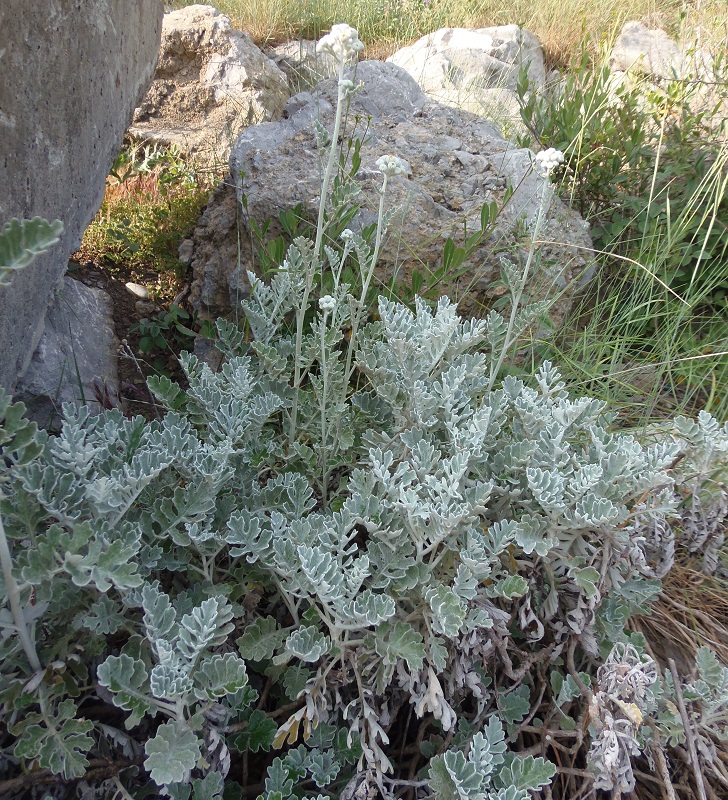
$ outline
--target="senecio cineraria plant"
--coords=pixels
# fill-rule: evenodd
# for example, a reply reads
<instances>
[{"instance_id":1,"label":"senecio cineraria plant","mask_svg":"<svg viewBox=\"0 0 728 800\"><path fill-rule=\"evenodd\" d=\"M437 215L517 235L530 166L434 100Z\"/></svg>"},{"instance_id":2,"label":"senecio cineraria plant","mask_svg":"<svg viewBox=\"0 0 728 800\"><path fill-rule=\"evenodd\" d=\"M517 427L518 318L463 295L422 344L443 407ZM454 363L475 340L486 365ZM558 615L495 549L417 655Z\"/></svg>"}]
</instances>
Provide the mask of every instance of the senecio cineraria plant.
<instances>
[{"instance_id":1,"label":"senecio cineraria plant","mask_svg":"<svg viewBox=\"0 0 728 800\"><path fill-rule=\"evenodd\" d=\"M168 413L156 422L64 406L61 434L50 438L22 418L23 407L0 395L1 710L0 793L17 796L73 780L85 797L134 797L148 778L169 798L204 800L260 783L260 799L402 796L455 800L525 800L550 782L558 768L543 756L559 751L587 755L596 788L627 791L634 786L631 758L685 740L685 731L670 699L671 686L625 623L657 596L665 539L656 533L677 504L669 471L680 446L668 437L649 447L613 430L603 403L569 396L554 365L545 362L530 382L500 375L503 355L540 307L523 304L525 277L511 279L512 309L507 319L494 311L482 320L462 320L446 297L433 308L418 300L413 310L381 297L373 320L365 303L387 218L384 206L387 182L407 170L398 158L386 155L376 163L384 178L374 246L349 229L339 243L296 239L268 285L252 275L246 330L218 322L223 367L216 373L193 355L181 355L188 390L160 377L149 385ZM698 680L682 689L696 737L725 736L728 672L708 650L700 653ZM322 44L341 59L339 106L351 90L343 63L361 48L355 29L337 25ZM352 256L361 271L356 291L341 280ZM324 269L331 275L328 292L316 297ZM697 447L699 435L683 420L681 430ZM547 176L559 158L552 154L540 160ZM320 203L328 203L329 159ZM700 421L709 446L712 420Z\"/></svg>"}]
</instances>

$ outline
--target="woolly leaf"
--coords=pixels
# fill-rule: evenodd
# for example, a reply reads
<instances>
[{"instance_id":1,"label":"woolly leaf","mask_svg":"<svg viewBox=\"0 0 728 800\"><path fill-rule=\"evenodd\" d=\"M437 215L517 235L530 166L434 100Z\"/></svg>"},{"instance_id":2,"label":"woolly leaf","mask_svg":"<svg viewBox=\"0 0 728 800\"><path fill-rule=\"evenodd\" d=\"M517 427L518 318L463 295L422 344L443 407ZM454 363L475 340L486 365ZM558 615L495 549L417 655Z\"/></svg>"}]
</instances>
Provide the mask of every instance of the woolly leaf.
<instances>
[{"instance_id":1,"label":"woolly leaf","mask_svg":"<svg viewBox=\"0 0 728 800\"><path fill-rule=\"evenodd\" d=\"M520 757L510 753L505 765L498 774L498 783L503 786L532 791L538 791L544 786L549 784L557 771L556 766L542 757Z\"/></svg>"},{"instance_id":2,"label":"woolly leaf","mask_svg":"<svg viewBox=\"0 0 728 800\"><path fill-rule=\"evenodd\" d=\"M194 661L205 648L219 646L225 642L229 633L234 629L234 625L231 621L233 614L232 606L223 598L212 597L203 602L180 620L180 628L177 646L182 654L190 661Z\"/></svg>"},{"instance_id":3,"label":"woolly leaf","mask_svg":"<svg viewBox=\"0 0 728 800\"><path fill-rule=\"evenodd\" d=\"M37 216L29 220L25 219L21 220L14 218L7 222L0 231L0 286L9 286L12 272L28 266L39 256L59 241L64 227L60 220L50 222Z\"/></svg>"},{"instance_id":4,"label":"woolly leaf","mask_svg":"<svg viewBox=\"0 0 728 800\"><path fill-rule=\"evenodd\" d=\"M98 667L97 674L99 683L109 689L113 695L112 702L118 707L133 713L126 721L127 730L138 724L145 714L155 714L155 708L146 692L148 677L147 671L143 661L133 658L123 652L121 656L110 656Z\"/></svg>"},{"instance_id":5,"label":"woolly leaf","mask_svg":"<svg viewBox=\"0 0 728 800\"><path fill-rule=\"evenodd\" d=\"M455 638L462 628L466 615L466 611L457 595L453 591L442 584L438 584L427 589L425 593L425 598L433 613L433 624L436 631L450 638Z\"/></svg>"},{"instance_id":6,"label":"woolly leaf","mask_svg":"<svg viewBox=\"0 0 728 800\"><path fill-rule=\"evenodd\" d=\"M308 755L306 762L306 766L311 776L318 787L323 788L335 780L340 770L341 766L331 752L323 752L314 748Z\"/></svg>"},{"instance_id":7,"label":"woolly leaf","mask_svg":"<svg viewBox=\"0 0 728 800\"><path fill-rule=\"evenodd\" d=\"M523 596L528 590L528 583L521 575L510 575L497 581L486 590L489 597L501 597L506 599L510 599Z\"/></svg>"},{"instance_id":8,"label":"woolly leaf","mask_svg":"<svg viewBox=\"0 0 728 800\"><path fill-rule=\"evenodd\" d=\"M161 640L155 644L158 651L162 651L166 663L155 665L150 672L150 689L153 695L161 699L175 701L183 697L192 690L192 681L189 674L189 666L182 663L178 655L170 651L168 643Z\"/></svg>"},{"instance_id":9,"label":"woolly leaf","mask_svg":"<svg viewBox=\"0 0 728 800\"><path fill-rule=\"evenodd\" d=\"M728 686L728 669L721 664L715 653L705 646L698 647L696 658L696 664L700 678L706 682L711 689L719 689Z\"/></svg>"},{"instance_id":10,"label":"woolly leaf","mask_svg":"<svg viewBox=\"0 0 728 800\"><path fill-rule=\"evenodd\" d=\"M15 757L37 761L38 766L60 775L67 780L84 776L89 763L86 754L95 745L90 733L93 729L93 722L76 719L77 709L73 700L67 699L58 704L55 714L28 714L22 724L22 730L14 750Z\"/></svg>"},{"instance_id":11,"label":"woolly leaf","mask_svg":"<svg viewBox=\"0 0 728 800\"><path fill-rule=\"evenodd\" d=\"M45 434L38 431L37 423L30 422L25 418L26 406L22 403L11 403L11 397L0 387L0 450L2 454L0 461L0 474L10 465L21 466L29 463L39 456L42 451Z\"/></svg>"},{"instance_id":12,"label":"woolly leaf","mask_svg":"<svg viewBox=\"0 0 728 800\"><path fill-rule=\"evenodd\" d=\"M520 722L528 713L530 709L530 694L528 686L522 684L512 691L499 696L499 710L503 718L507 723L512 724Z\"/></svg>"},{"instance_id":13,"label":"woolly leaf","mask_svg":"<svg viewBox=\"0 0 728 800\"><path fill-rule=\"evenodd\" d=\"M381 624L376 630L374 644L376 652L383 658L385 665L394 666L400 658L404 660L411 671L416 672L422 668L426 654L423 637L421 633L408 623L402 622Z\"/></svg>"},{"instance_id":14,"label":"woolly leaf","mask_svg":"<svg viewBox=\"0 0 728 800\"><path fill-rule=\"evenodd\" d=\"M253 710L247 721L247 727L234 738L234 746L240 753L249 750L253 752L263 751L267 752L271 749L278 727L275 721L267 717L263 711Z\"/></svg>"},{"instance_id":15,"label":"woolly leaf","mask_svg":"<svg viewBox=\"0 0 728 800\"><path fill-rule=\"evenodd\" d=\"M175 782L185 782L188 778L190 771L194 769L201 754L199 741L196 735L187 727L183 724L175 721L169 721L158 728L155 737L147 741L145 748L147 757L143 764L150 773L152 779L160 786Z\"/></svg>"},{"instance_id":16,"label":"woolly leaf","mask_svg":"<svg viewBox=\"0 0 728 800\"><path fill-rule=\"evenodd\" d=\"M396 609L394 600L388 595L375 593L367 589L357 595L354 600L343 605L341 610L344 618L348 621L365 627L378 625L391 617L395 614Z\"/></svg>"},{"instance_id":17,"label":"woolly leaf","mask_svg":"<svg viewBox=\"0 0 728 800\"><path fill-rule=\"evenodd\" d=\"M287 668L284 673L282 681L286 695L289 700L296 700L304 690L307 683L314 674L311 670L305 667L300 663L295 663Z\"/></svg>"},{"instance_id":18,"label":"woolly leaf","mask_svg":"<svg viewBox=\"0 0 728 800\"><path fill-rule=\"evenodd\" d=\"M176 612L172 606L169 597L163 593L155 586L148 584L143 587L141 594L141 600L144 610L144 622L148 638L153 641L167 637L173 630L176 620Z\"/></svg>"},{"instance_id":19,"label":"woolly leaf","mask_svg":"<svg viewBox=\"0 0 728 800\"><path fill-rule=\"evenodd\" d=\"M223 655L216 654L202 660L195 671L194 677L195 687L195 695L199 700L207 699L211 700L233 694L247 685L248 680L244 661L232 653L227 653Z\"/></svg>"},{"instance_id":20,"label":"woolly leaf","mask_svg":"<svg viewBox=\"0 0 728 800\"><path fill-rule=\"evenodd\" d=\"M302 627L294 631L288 636L285 646L288 652L306 662L315 662L330 650L331 642L329 638L323 634L314 626Z\"/></svg>"},{"instance_id":21,"label":"woolly leaf","mask_svg":"<svg viewBox=\"0 0 728 800\"><path fill-rule=\"evenodd\" d=\"M598 583L600 579L600 574L594 567L586 567L584 568L570 568L570 574L575 582L584 592L587 598L591 599L597 595L598 591Z\"/></svg>"},{"instance_id":22,"label":"woolly leaf","mask_svg":"<svg viewBox=\"0 0 728 800\"><path fill-rule=\"evenodd\" d=\"M507 747L505 741L505 735L502 724L496 715L492 715L489 719L487 725L482 732L476 733L472 740L470 752L468 757L484 780L490 777L494 769L502 764Z\"/></svg>"},{"instance_id":23,"label":"woolly leaf","mask_svg":"<svg viewBox=\"0 0 728 800\"><path fill-rule=\"evenodd\" d=\"M265 784L265 789L267 794L280 793L281 797L287 797L292 794L294 784L294 780L289 775L289 770L284 764L282 758L275 758L268 769Z\"/></svg>"},{"instance_id":24,"label":"woolly leaf","mask_svg":"<svg viewBox=\"0 0 728 800\"><path fill-rule=\"evenodd\" d=\"M449 751L435 757L430 762L428 774L430 786L439 800L479 800L483 796L481 790L483 781L474 764L466 759L461 751Z\"/></svg>"},{"instance_id":25,"label":"woolly leaf","mask_svg":"<svg viewBox=\"0 0 728 800\"><path fill-rule=\"evenodd\" d=\"M242 657L247 660L260 661L271 658L282 646L287 636L287 632L278 628L276 620L272 617L265 617L257 620L246 628L242 636L235 641Z\"/></svg>"},{"instance_id":26,"label":"woolly leaf","mask_svg":"<svg viewBox=\"0 0 728 800\"><path fill-rule=\"evenodd\" d=\"M224 780L222 775L218 772L209 772L203 779L195 779L192 784L193 790L193 800L219 800L222 796L224 785Z\"/></svg>"}]
</instances>

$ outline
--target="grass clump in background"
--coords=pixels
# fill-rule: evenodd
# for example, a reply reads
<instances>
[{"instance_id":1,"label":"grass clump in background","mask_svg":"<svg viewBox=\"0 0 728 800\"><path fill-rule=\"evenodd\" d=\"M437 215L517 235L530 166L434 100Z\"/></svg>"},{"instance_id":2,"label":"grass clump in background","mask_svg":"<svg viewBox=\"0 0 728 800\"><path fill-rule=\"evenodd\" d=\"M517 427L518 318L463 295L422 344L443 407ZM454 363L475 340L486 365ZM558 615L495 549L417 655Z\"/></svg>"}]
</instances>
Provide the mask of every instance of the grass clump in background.
<instances>
[{"instance_id":1,"label":"grass clump in background","mask_svg":"<svg viewBox=\"0 0 728 800\"><path fill-rule=\"evenodd\" d=\"M445 26L477 28L517 23L536 34L544 47L548 61L555 65L566 66L579 51L585 37L597 43L608 37L627 20L644 19L677 35L680 26L681 12L685 12L691 26L725 36L725 5L723 0L619 0L608 4L576 0L507 0L501 3L494 0L255 0L218 0L211 4L230 17L234 26L249 33L259 45L301 38L317 38L333 24L345 19L358 30L367 46L364 56L370 58L388 55L419 37ZM192 4L191 0L175 0L168 7L177 8Z\"/></svg>"},{"instance_id":2,"label":"grass clump in background","mask_svg":"<svg viewBox=\"0 0 728 800\"><path fill-rule=\"evenodd\" d=\"M713 79L709 85L698 79L649 80L632 76L618 84L605 56L595 66L586 52L560 85L531 95L524 76L519 87L522 118L530 133L521 144L533 147L556 147L568 154L560 185L562 196L588 221L600 270L557 340L537 349L538 357L551 357L571 366L572 379L598 393L613 406L627 408L634 422L645 423L652 415L688 408L707 408L723 418L728 411L728 399L720 387L728 383L728 147L728 90L724 50L714 52Z\"/></svg>"}]
</instances>

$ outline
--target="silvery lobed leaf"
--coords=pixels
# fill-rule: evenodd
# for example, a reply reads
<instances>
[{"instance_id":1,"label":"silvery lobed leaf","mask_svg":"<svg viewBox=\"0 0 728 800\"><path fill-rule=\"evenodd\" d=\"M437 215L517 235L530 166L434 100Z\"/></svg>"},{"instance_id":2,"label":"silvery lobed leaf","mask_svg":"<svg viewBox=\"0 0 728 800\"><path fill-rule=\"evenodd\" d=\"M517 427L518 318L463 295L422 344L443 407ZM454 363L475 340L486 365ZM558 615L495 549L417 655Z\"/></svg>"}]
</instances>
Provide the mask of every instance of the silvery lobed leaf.
<instances>
[{"instance_id":1,"label":"silvery lobed leaf","mask_svg":"<svg viewBox=\"0 0 728 800\"><path fill-rule=\"evenodd\" d=\"M505 721L510 724L514 724L520 722L528 713L530 709L530 692L528 686L522 684L515 689L509 692L499 695L498 705L500 714Z\"/></svg>"},{"instance_id":2,"label":"silvery lobed leaf","mask_svg":"<svg viewBox=\"0 0 728 800\"><path fill-rule=\"evenodd\" d=\"M288 637L285 645L286 651L304 661L309 662L314 662L330 651L331 646L331 642L329 638L320 632L316 626L309 626L307 627L302 627L292 632Z\"/></svg>"},{"instance_id":3,"label":"silvery lobed leaf","mask_svg":"<svg viewBox=\"0 0 728 800\"><path fill-rule=\"evenodd\" d=\"M260 661L271 658L283 645L288 634L286 630L279 629L276 620L272 617L259 618L259 619L247 626L242 636L236 640L239 652L244 659L255 661Z\"/></svg>"},{"instance_id":4,"label":"silvery lobed leaf","mask_svg":"<svg viewBox=\"0 0 728 800\"><path fill-rule=\"evenodd\" d=\"M425 598L433 613L433 626L437 633L441 633L449 638L455 638L462 628L466 615L466 611L457 595L450 589L442 584L437 584L425 590Z\"/></svg>"},{"instance_id":5,"label":"silvery lobed leaf","mask_svg":"<svg viewBox=\"0 0 728 800\"><path fill-rule=\"evenodd\" d=\"M8 286L13 272L27 266L33 262L36 257L58 242L63 231L63 224L59 219L51 222L37 216L30 219L21 219L14 218L4 224L0 232L0 286Z\"/></svg>"},{"instance_id":6,"label":"silvery lobed leaf","mask_svg":"<svg viewBox=\"0 0 728 800\"><path fill-rule=\"evenodd\" d=\"M99 683L113 693L113 703L118 707L133 713L126 723L127 730L138 724L145 714L156 714L156 709L148 695L148 675L144 662L123 653L119 656L110 656L98 667L97 674Z\"/></svg>"},{"instance_id":7,"label":"silvery lobed leaf","mask_svg":"<svg viewBox=\"0 0 728 800\"><path fill-rule=\"evenodd\" d=\"M446 753L434 757L430 762L428 774L429 785L438 800L484 800L483 784L484 782L475 765L470 761L459 751L447 751Z\"/></svg>"},{"instance_id":8,"label":"silvery lobed leaf","mask_svg":"<svg viewBox=\"0 0 728 800\"><path fill-rule=\"evenodd\" d=\"M190 661L194 661L204 649L221 645L226 641L228 635L234 628L232 607L225 598L211 597L180 619L179 632L177 646L181 653Z\"/></svg>"},{"instance_id":9,"label":"silvery lobed leaf","mask_svg":"<svg viewBox=\"0 0 728 800\"><path fill-rule=\"evenodd\" d=\"M189 774L196 766L201 754L199 738L185 724L175 721L169 721L159 727L154 738L148 740L145 746L147 757L144 763L145 768L149 771L152 779L160 786L170 783L187 781Z\"/></svg>"},{"instance_id":10,"label":"silvery lobed leaf","mask_svg":"<svg viewBox=\"0 0 728 800\"><path fill-rule=\"evenodd\" d=\"M84 776L89 763L86 755L94 745L94 739L89 735L93 728L93 723L84 719L76 719L78 710L73 700L67 699L58 704L55 714L47 713L42 716L37 714L30 714L15 728L21 728L18 740L14 750L15 757L36 761L40 768L47 769L67 780Z\"/></svg>"},{"instance_id":11,"label":"silvery lobed leaf","mask_svg":"<svg viewBox=\"0 0 728 800\"><path fill-rule=\"evenodd\" d=\"M510 753L506 758L505 766L498 773L498 784L503 787L512 787L532 791L538 791L544 786L549 784L557 771L556 766L542 757L535 757L531 756L523 757Z\"/></svg>"},{"instance_id":12,"label":"silvery lobed leaf","mask_svg":"<svg viewBox=\"0 0 728 800\"><path fill-rule=\"evenodd\" d=\"M244 661L232 653L227 653L223 655L217 654L204 658L197 667L194 674L195 696L200 700L206 699L211 700L233 694L247 685L248 679Z\"/></svg>"},{"instance_id":13,"label":"silvery lobed leaf","mask_svg":"<svg viewBox=\"0 0 728 800\"><path fill-rule=\"evenodd\" d=\"M387 666L394 666L398 659L404 660L411 672L417 672L422 668L426 655L422 634L407 622L383 623L376 628L374 645L377 653Z\"/></svg>"}]
</instances>

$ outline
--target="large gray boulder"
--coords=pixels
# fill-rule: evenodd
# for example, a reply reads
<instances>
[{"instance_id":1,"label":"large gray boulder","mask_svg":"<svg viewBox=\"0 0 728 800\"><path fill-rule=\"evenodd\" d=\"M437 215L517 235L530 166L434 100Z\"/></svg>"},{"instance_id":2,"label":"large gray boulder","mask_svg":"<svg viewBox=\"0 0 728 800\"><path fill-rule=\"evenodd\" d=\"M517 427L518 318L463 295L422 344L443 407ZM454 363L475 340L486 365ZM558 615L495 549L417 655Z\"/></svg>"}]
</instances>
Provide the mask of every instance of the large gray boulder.
<instances>
[{"instance_id":1,"label":"large gray boulder","mask_svg":"<svg viewBox=\"0 0 728 800\"><path fill-rule=\"evenodd\" d=\"M51 429L58 427L62 403L86 403L94 412L115 405L118 399L118 380L116 358L118 343L114 333L110 297L101 289L88 286L66 275L47 311L43 333L26 372L18 382L14 399L24 401L28 409L27 416L43 427Z\"/></svg>"},{"instance_id":2,"label":"large gray boulder","mask_svg":"<svg viewBox=\"0 0 728 800\"><path fill-rule=\"evenodd\" d=\"M541 235L542 267L529 286L532 296L563 293L553 313L557 325L570 303L570 289L588 269L590 240L585 223L557 199L546 180L532 170L532 154L507 142L493 126L478 116L429 101L406 71L393 64L369 61L358 64L356 78L364 87L354 95L348 117L360 123L354 134L364 138L361 148L362 165L356 177L361 191L361 208L350 227L362 228L375 221L381 180L374 163L382 154L394 154L409 161L410 173L390 182L386 205L400 207L380 253L379 277L384 280L394 274L405 279L416 269L425 274L440 266L445 240L451 236L457 243L479 229L482 204L493 201L502 205L509 186L514 190L492 231L463 266L463 274L456 280L451 276L437 288L460 302L463 313L481 313L497 296L502 254L516 261L527 247L523 232L533 225L543 196L550 206ZM249 220L261 225L271 219L269 235L279 234L278 215L301 204L305 215L315 220L320 194L318 161L313 122L319 119L330 131L336 100L336 80L321 82L315 92L298 94L288 103L285 119L244 130L233 147L230 161L231 177L215 192L191 240L184 243L181 253L194 272L191 301L202 318L238 315L239 301L249 293L247 270L254 269ZM245 212L240 201L245 194Z\"/></svg>"},{"instance_id":3,"label":"large gray boulder","mask_svg":"<svg viewBox=\"0 0 728 800\"><path fill-rule=\"evenodd\" d=\"M0 84L0 223L13 217L61 219L65 227L61 241L27 268L15 275L9 288L0 288L0 386L13 392L19 375L26 370L42 334L46 309L65 272L70 254L77 250L84 231L102 202L106 178L136 105L141 100L153 76L157 57L163 11L163 0L107 0L103 3L87 0L68 3L28 0L0 3L0 71L4 77Z\"/></svg>"},{"instance_id":4,"label":"large gray boulder","mask_svg":"<svg viewBox=\"0 0 728 800\"><path fill-rule=\"evenodd\" d=\"M279 117L290 94L286 76L254 43L248 35L232 28L229 18L209 5L191 5L164 15L159 61L152 85L135 114L131 134L137 138L155 140L167 145L171 144L207 163L226 163L232 143L243 127Z\"/></svg>"}]
</instances>

